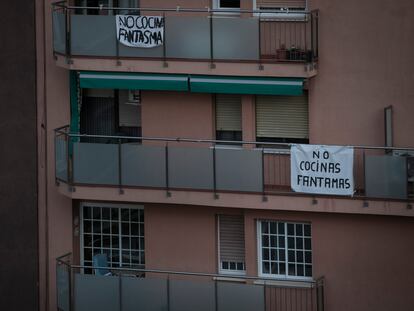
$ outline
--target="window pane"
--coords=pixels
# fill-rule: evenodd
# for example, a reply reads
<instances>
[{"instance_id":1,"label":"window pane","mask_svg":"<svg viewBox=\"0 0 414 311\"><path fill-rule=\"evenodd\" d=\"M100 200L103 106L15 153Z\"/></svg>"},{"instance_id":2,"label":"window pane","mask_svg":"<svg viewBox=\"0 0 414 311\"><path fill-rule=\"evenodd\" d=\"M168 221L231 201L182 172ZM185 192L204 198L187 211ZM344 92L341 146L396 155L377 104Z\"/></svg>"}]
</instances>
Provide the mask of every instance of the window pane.
<instances>
[{"instance_id":1,"label":"window pane","mask_svg":"<svg viewBox=\"0 0 414 311\"><path fill-rule=\"evenodd\" d=\"M240 0L219 0L220 4L220 8L240 8Z\"/></svg>"},{"instance_id":2,"label":"window pane","mask_svg":"<svg viewBox=\"0 0 414 311\"><path fill-rule=\"evenodd\" d=\"M101 247L101 236L99 235L93 235L93 247Z\"/></svg>"},{"instance_id":3,"label":"window pane","mask_svg":"<svg viewBox=\"0 0 414 311\"><path fill-rule=\"evenodd\" d=\"M270 250L271 260L273 261L277 261L277 251L276 249L272 249Z\"/></svg>"},{"instance_id":4,"label":"window pane","mask_svg":"<svg viewBox=\"0 0 414 311\"><path fill-rule=\"evenodd\" d=\"M293 235L295 234L294 229L295 228L294 224L289 224L287 225L288 235Z\"/></svg>"},{"instance_id":5,"label":"window pane","mask_svg":"<svg viewBox=\"0 0 414 311\"><path fill-rule=\"evenodd\" d=\"M112 220L116 220L120 219L117 217L119 217L118 213L119 215L119 209L117 208L112 208L111 211L111 218Z\"/></svg>"},{"instance_id":6,"label":"window pane","mask_svg":"<svg viewBox=\"0 0 414 311\"><path fill-rule=\"evenodd\" d=\"M305 262L308 263L312 263L312 258L311 253L312 252L309 251L305 252Z\"/></svg>"},{"instance_id":7,"label":"window pane","mask_svg":"<svg viewBox=\"0 0 414 311\"><path fill-rule=\"evenodd\" d=\"M131 210L131 222L138 222L139 220L139 211L135 209L133 210Z\"/></svg>"},{"instance_id":8,"label":"window pane","mask_svg":"<svg viewBox=\"0 0 414 311\"><path fill-rule=\"evenodd\" d=\"M121 221L125 221L129 222L130 220L130 213L129 209L121 209Z\"/></svg>"},{"instance_id":9,"label":"window pane","mask_svg":"<svg viewBox=\"0 0 414 311\"><path fill-rule=\"evenodd\" d=\"M91 233L92 231L91 232L92 225L91 221L84 221L84 224L83 229L85 233Z\"/></svg>"},{"instance_id":10,"label":"window pane","mask_svg":"<svg viewBox=\"0 0 414 311\"><path fill-rule=\"evenodd\" d=\"M283 223L278 223L278 234L284 234L285 232L285 224Z\"/></svg>"},{"instance_id":11,"label":"window pane","mask_svg":"<svg viewBox=\"0 0 414 311\"><path fill-rule=\"evenodd\" d=\"M295 251L288 251L288 261L291 262L295 262Z\"/></svg>"},{"instance_id":12,"label":"window pane","mask_svg":"<svg viewBox=\"0 0 414 311\"><path fill-rule=\"evenodd\" d=\"M305 224L304 227L304 234L305 236L309 236L310 238L311 234L311 226L309 224Z\"/></svg>"},{"instance_id":13,"label":"window pane","mask_svg":"<svg viewBox=\"0 0 414 311\"><path fill-rule=\"evenodd\" d=\"M274 263L271 263L271 274L275 274L273 275L279 274L278 271L278 264Z\"/></svg>"},{"instance_id":14,"label":"window pane","mask_svg":"<svg viewBox=\"0 0 414 311\"><path fill-rule=\"evenodd\" d=\"M263 265L263 273L268 274L269 274L270 270L270 266L269 262L265 262L264 260Z\"/></svg>"},{"instance_id":15,"label":"window pane","mask_svg":"<svg viewBox=\"0 0 414 311\"><path fill-rule=\"evenodd\" d=\"M303 225L301 224L296 224L296 235L298 236L302 236L303 234Z\"/></svg>"},{"instance_id":16,"label":"window pane","mask_svg":"<svg viewBox=\"0 0 414 311\"><path fill-rule=\"evenodd\" d=\"M122 235L128 235L130 234L129 227L129 223L123 223L121 224L122 228Z\"/></svg>"},{"instance_id":17,"label":"window pane","mask_svg":"<svg viewBox=\"0 0 414 311\"><path fill-rule=\"evenodd\" d=\"M299 264L296 266L297 270L297 276L304 276L304 266L301 264Z\"/></svg>"},{"instance_id":18,"label":"window pane","mask_svg":"<svg viewBox=\"0 0 414 311\"><path fill-rule=\"evenodd\" d=\"M102 232L105 234L110 234L110 229L111 225L110 222L104 221L102 223Z\"/></svg>"},{"instance_id":19,"label":"window pane","mask_svg":"<svg viewBox=\"0 0 414 311\"><path fill-rule=\"evenodd\" d=\"M94 221L93 224L93 233L101 233L101 222L99 221Z\"/></svg>"},{"instance_id":20,"label":"window pane","mask_svg":"<svg viewBox=\"0 0 414 311\"><path fill-rule=\"evenodd\" d=\"M312 276L312 266L310 265L305 265L305 276L310 277Z\"/></svg>"},{"instance_id":21,"label":"window pane","mask_svg":"<svg viewBox=\"0 0 414 311\"><path fill-rule=\"evenodd\" d=\"M112 222L112 223L111 227L112 225L111 231L114 236L114 234L117 235L119 234L119 226L118 222Z\"/></svg>"},{"instance_id":22,"label":"window pane","mask_svg":"<svg viewBox=\"0 0 414 311\"><path fill-rule=\"evenodd\" d=\"M269 260L269 249L267 248L263 248L262 251L262 259L265 260Z\"/></svg>"},{"instance_id":23,"label":"window pane","mask_svg":"<svg viewBox=\"0 0 414 311\"><path fill-rule=\"evenodd\" d=\"M285 237L283 236L279 236L278 238L279 242L279 246L280 248L284 248L285 246Z\"/></svg>"},{"instance_id":24,"label":"window pane","mask_svg":"<svg viewBox=\"0 0 414 311\"><path fill-rule=\"evenodd\" d=\"M139 238L131 238L131 249L137 249L138 251L139 247Z\"/></svg>"},{"instance_id":25,"label":"window pane","mask_svg":"<svg viewBox=\"0 0 414 311\"><path fill-rule=\"evenodd\" d=\"M88 234L84 234L84 247L88 247L92 246L92 236Z\"/></svg>"},{"instance_id":26,"label":"window pane","mask_svg":"<svg viewBox=\"0 0 414 311\"><path fill-rule=\"evenodd\" d=\"M307 250L311 250L311 240L310 238L306 238L305 241L305 249Z\"/></svg>"},{"instance_id":27,"label":"window pane","mask_svg":"<svg viewBox=\"0 0 414 311\"><path fill-rule=\"evenodd\" d=\"M131 235L135 235L138 236L139 234L139 224L137 223L131 223Z\"/></svg>"},{"instance_id":28,"label":"window pane","mask_svg":"<svg viewBox=\"0 0 414 311\"><path fill-rule=\"evenodd\" d=\"M280 263L279 266L279 272L281 275L285 275L286 273L286 268L285 263Z\"/></svg>"},{"instance_id":29,"label":"window pane","mask_svg":"<svg viewBox=\"0 0 414 311\"><path fill-rule=\"evenodd\" d=\"M290 249L294 249L295 247L294 239L293 237L289 237L288 240L288 248Z\"/></svg>"},{"instance_id":30,"label":"window pane","mask_svg":"<svg viewBox=\"0 0 414 311\"><path fill-rule=\"evenodd\" d=\"M288 267L288 275L295 276L296 274L295 268L295 264L289 264Z\"/></svg>"},{"instance_id":31,"label":"window pane","mask_svg":"<svg viewBox=\"0 0 414 311\"><path fill-rule=\"evenodd\" d=\"M100 219L101 217L101 208L99 207L93 207L93 219Z\"/></svg>"},{"instance_id":32,"label":"window pane","mask_svg":"<svg viewBox=\"0 0 414 311\"><path fill-rule=\"evenodd\" d=\"M91 209L92 208L88 206L84 206L83 209L83 215L84 219L91 219L92 214Z\"/></svg>"},{"instance_id":33,"label":"window pane","mask_svg":"<svg viewBox=\"0 0 414 311\"><path fill-rule=\"evenodd\" d=\"M262 222L261 225L262 233L269 233L269 223L267 222Z\"/></svg>"},{"instance_id":34,"label":"window pane","mask_svg":"<svg viewBox=\"0 0 414 311\"><path fill-rule=\"evenodd\" d=\"M296 249L303 249L303 238L296 238Z\"/></svg>"},{"instance_id":35,"label":"window pane","mask_svg":"<svg viewBox=\"0 0 414 311\"><path fill-rule=\"evenodd\" d=\"M303 263L304 261L303 251L297 251L296 254L296 259L298 263Z\"/></svg>"},{"instance_id":36,"label":"window pane","mask_svg":"<svg viewBox=\"0 0 414 311\"><path fill-rule=\"evenodd\" d=\"M273 234L277 234L277 223L273 222L271 223L270 224L270 233Z\"/></svg>"},{"instance_id":37,"label":"window pane","mask_svg":"<svg viewBox=\"0 0 414 311\"><path fill-rule=\"evenodd\" d=\"M102 246L105 248L110 248L111 246L111 239L109 235L107 236L103 236L102 240L103 242L102 241Z\"/></svg>"},{"instance_id":38,"label":"window pane","mask_svg":"<svg viewBox=\"0 0 414 311\"><path fill-rule=\"evenodd\" d=\"M285 250L279 250L279 260L281 261L285 261Z\"/></svg>"},{"instance_id":39,"label":"window pane","mask_svg":"<svg viewBox=\"0 0 414 311\"><path fill-rule=\"evenodd\" d=\"M269 247L269 236L267 235L263 235L262 238L262 246L265 247Z\"/></svg>"},{"instance_id":40,"label":"window pane","mask_svg":"<svg viewBox=\"0 0 414 311\"><path fill-rule=\"evenodd\" d=\"M277 247L277 236L270 236L270 246L273 247Z\"/></svg>"},{"instance_id":41,"label":"window pane","mask_svg":"<svg viewBox=\"0 0 414 311\"><path fill-rule=\"evenodd\" d=\"M102 208L102 219L106 220L110 220L110 208Z\"/></svg>"},{"instance_id":42,"label":"window pane","mask_svg":"<svg viewBox=\"0 0 414 311\"><path fill-rule=\"evenodd\" d=\"M130 238L126 237L122 237L122 248L125 249L130 249Z\"/></svg>"},{"instance_id":43,"label":"window pane","mask_svg":"<svg viewBox=\"0 0 414 311\"><path fill-rule=\"evenodd\" d=\"M114 248L118 248L119 246L119 236L112 236L112 247Z\"/></svg>"},{"instance_id":44,"label":"window pane","mask_svg":"<svg viewBox=\"0 0 414 311\"><path fill-rule=\"evenodd\" d=\"M85 248L84 251L84 260L87 261L92 261L92 249L88 248Z\"/></svg>"}]
</instances>

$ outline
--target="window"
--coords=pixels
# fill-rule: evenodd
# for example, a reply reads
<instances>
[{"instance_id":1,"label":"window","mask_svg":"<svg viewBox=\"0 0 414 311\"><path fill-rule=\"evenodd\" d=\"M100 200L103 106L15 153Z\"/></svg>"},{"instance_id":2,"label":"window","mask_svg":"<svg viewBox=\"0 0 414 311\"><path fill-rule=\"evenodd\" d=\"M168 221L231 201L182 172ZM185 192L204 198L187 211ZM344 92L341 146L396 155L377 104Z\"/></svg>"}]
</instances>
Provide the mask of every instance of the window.
<instances>
[{"instance_id":1,"label":"window","mask_svg":"<svg viewBox=\"0 0 414 311\"><path fill-rule=\"evenodd\" d=\"M242 116L241 105L241 97L238 95L230 95L218 94L215 96L215 100L216 138L217 140L240 141L242 140L242 124L241 120Z\"/></svg>"},{"instance_id":2,"label":"window","mask_svg":"<svg viewBox=\"0 0 414 311\"><path fill-rule=\"evenodd\" d=\"M244 219L243 215L219 215L218 220L219 242L219 273L228 274L245 274L245 258Z\"/></svg>"},{"instance_id":3,"label":"window","mask_svg":"<svg viewBox=\"0 0 414 311\"><path fill-rule=\"evenodd\" d=\"M144 209L141 207L132 207L128 205L117 206L87 203L89 204L82 204L80 212L81 218L81 259L82 265L88 266L92 266L92 260L94 255L105 253L108 257L108 262L111 267L140 268L145 268L145 251L144 228ZM86 269L85 273L91 273L92 269Z\"/></svg>"},{"instance_id":4,"label":"window","mask_svg":"<svg viewBox=\"0 0 414 311\"><path fill-rule=\"evenodd\" d=\"M256 140L260 142L302 143L308 143L309 141L308 137L309 133L308 128L308 99L306 94L301 96L256 96Z\"/></svg>"},{"instance_id":5,"label":"window","mask_svg":"<svg viewBox=\"0 0 414 311\"><path fill-rule=\"evenodd\" d=\"M258 221L258 228L259 274L264 277L273 277L297 279L312 278L312 258L311 235L311 224L275 221Z\"/></svg>"},{"instance_id":6,"label":"window","mask_svg":"<svg viewBox=\"0 0 414 311\"><path fill-rule=\"evenodd\" d=\"M215 0L215 8L219 9L234 10L239 10L240 8L240 0Z\"/></svg>"}]
</instances>

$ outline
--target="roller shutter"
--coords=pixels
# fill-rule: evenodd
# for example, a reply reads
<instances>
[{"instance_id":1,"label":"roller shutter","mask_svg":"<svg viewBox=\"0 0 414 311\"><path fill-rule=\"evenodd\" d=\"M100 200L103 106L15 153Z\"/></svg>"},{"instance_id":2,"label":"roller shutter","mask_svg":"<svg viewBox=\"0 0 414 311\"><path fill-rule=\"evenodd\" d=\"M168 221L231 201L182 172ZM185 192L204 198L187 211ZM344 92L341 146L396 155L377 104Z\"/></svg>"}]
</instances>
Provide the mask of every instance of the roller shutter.
<instances>
[{"instance_id":1,"label":"roller shutter","mask_svg":"<svg viewBox=\"0 0 414 311\"><path fill-rule=\"evenodd\" d=\"M244 226L244 217L241 215L219 215L219 233L220 255L220 262L234 262L245 263L245 249Z\"/></svg>"},{"instance_id":2,"label":"roller shutter","mask_svg":"<svg viewBox=\"0 0 414 311\"><path fill-rule=\"evenodd\" d=\"M241 120L241 97L238 95L230 95L216 94L216 131L242 131Z\"/></svg>"},{"instance_id":3,"label":"roller shutter","mask_svg":"<svg viewBox=\"0 0 414 311\"><path fill-rule=\"evenodd\" d=\"M282 8L306 8L306 0L256 0L256 6L258 9L261 8L266 8L271 9L271 8L275 9Z\"/></svg>"},{"instance_id":4,"label":"roller shutter","mask_svg":"<svg viewBox=\"0 0 414 311\"><path fill-rule=\"evenodd\" d=\"M256 96L256 133L257 137L276 138L288 138L307 139L309 134L308 131L308 100L306 95L301 96Z\"/></svg>"}]
</instances>

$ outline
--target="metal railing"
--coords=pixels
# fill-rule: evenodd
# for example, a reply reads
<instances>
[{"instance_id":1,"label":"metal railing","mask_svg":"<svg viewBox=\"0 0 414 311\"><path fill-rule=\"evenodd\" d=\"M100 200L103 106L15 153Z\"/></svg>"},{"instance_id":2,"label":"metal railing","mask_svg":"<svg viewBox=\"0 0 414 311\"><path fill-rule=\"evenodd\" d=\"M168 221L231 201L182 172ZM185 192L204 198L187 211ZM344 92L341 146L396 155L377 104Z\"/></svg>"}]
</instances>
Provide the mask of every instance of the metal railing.
<instances>
[{"instance_id":1,"label":"metal railing","mask_svg":"<svg viewBox=\"0 0 414 311\"><path fill-rule=\"evenodd\" d=\"M120 268L109 268L111 273L106 276L97 275L93 272L101 269L108 270L108 267L97 267L72 264L72 256L70 253L57 258L56 263L57 306L59 311L78 311L89 310L92 305L96 310L109 311L137 310L142 309L178 311L178 310L228 311L236 310L245 311L324 311L324 277L314 280L283 280L245 276L226 275L206 273L184 272L152 269Z\"/></svg>"},{"instance_id":2,"label":"metal railing","mask_svg":"<svg viewBox=\"0 0 414 311\"><path fill-rule=\"evenodd\" d=\"M67 126L55 130L56 182L66 182L72 191L77 185L90 185L117 186L122 194L125 188L131 187L164 189L169 197L172 190L184 190L211 191L217 199L220 192L241 192L262 194L265 201L267 195L279 194L302 195L291 190L290 157L290 143L283 143L247 141L232 141L180 138L163 138L73 134ZM400 167L408 164L408 156L414 156L414 148L400 148L365 146L354 146L354 158L353 165L355 192L354 196L358 198L383 198L403 200L411 200L414 190L414 177L410 175L410 170ZM376 173L382 170L386 179L388 172L392 179L390 184L378 185L378 179L382 176ZM382 187L386 190L391 187L396 194L382 193L383 189L377 187Z\"/></svg>"},{"instance_id":3,"label":"metal railing","mask_svg":"<svg viewBox=\"0 0 414 311\"><path fill-rule=\"evenodd\" d=\"M232 10L206 8L202 9L172 8L128 8L99 6L95 7L70 6L64 1L52 3L54 53L65 55L69 59L78 56L87 56L115 58L119 61L123 58L140 58L161 59L167 67L167 60L179 59L209 61L214 68L214 62L225 61L240 61L255 62L259 64L273 62L291 62L312 63L318 60L318 45L319 11L301 11L243 10L237 11L238 15ZM165 24L163 36L165 41L162 46L144 51L140 49L126 47L119 43L115 31L115 14L138 14L147 15L156 14L164 18Z\"/></svg>"}]
</instances>

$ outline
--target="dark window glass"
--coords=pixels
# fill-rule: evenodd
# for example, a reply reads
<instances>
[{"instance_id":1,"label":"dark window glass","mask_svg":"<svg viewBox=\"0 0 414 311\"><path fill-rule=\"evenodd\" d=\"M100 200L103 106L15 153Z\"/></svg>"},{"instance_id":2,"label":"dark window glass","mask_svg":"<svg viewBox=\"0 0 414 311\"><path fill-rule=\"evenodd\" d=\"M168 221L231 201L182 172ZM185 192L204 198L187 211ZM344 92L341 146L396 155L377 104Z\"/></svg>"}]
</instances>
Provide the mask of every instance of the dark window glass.
<instances>
[{"instance_id":1,"label":"dark window glass","mask_svg":"<svg viewBox=\"0 0 414 311\"><path fill-rule=\"evenodd\" d=\"M278 223L278 234L284 234L285 232L285 224L283 223Z\"/></svg>"},{"instance_id":2,"label":"dark window glass","mask_svg":"<svg viewBox=\"0 0 414 311\"><path fill-rule=\"evenodd\" d=\"M262 259L265 260L269 260L269 249L267 248L263 248L262 251Z\"/></svg>"},{"instance_id":3,"label":"dark window glass","mask_svg":"<svg viewBox=\"0 0 414 311\"><path fill-rule=\"evenodd\" d=\"M293 224L289 224L287 225L288 235L293 235L295 234L294 227L295 229L295 225Z\"/></svg>"},{"instance_id":4,"label":"dark window glass","mask_svg":"<svg viewBox=\"0 0 414 311\"><path fill-rule=\"evenodd\" d=\"M311 250L311 240L310 238L306 238L305 241L305 249L307 250Z\"/></svg>"},{"instance_id":5,"label":"dark window glass","mask_svg":"<svg viewBox=\"0 0 414 311\"><path fill-rule=\"evenodd\" d=\"M265 262L264 260L263 265L263 273L269 274L270 270L270 266L269 262Z\"/></svg>"},{"instance_id":6,"label":"dark window glass","mask_svg":"<svg viewBox=\"0 0 414 311\"><path fill-rule=\"evenodd\" d=\"M219 0L220 2L220 8L240 8L240 0Z\"/></svg>"},{"instance_id":7,"label":"dark window glass","mask_svg":"<svg viewBox=\"0 0 414 311\"><path fill-rule=\"evenodd\" d=\"M297 270L297 276L304 276L304 266L300 264L299 264L296 266Z\"/></svg>"},{"instance_id":8,"label":"dark window glass","mask_svg":"<svg viewBox=\"0 0 414 311\"><path fill-rule=\"evenodd\" d=\"M102 219L106 220L110 220L110 208L102 208Z\"/></svg>"},{"instance_id":9,"label":"dark window glass","mask_svg":"<svg viewBox=\"0 0 414 311\"><path fill-rule=\"evenodd\" d=\"M296 235L298 236L302 236L303 234L303 225L301 224L296 224Z\"/></svg>"}]
</instances>

